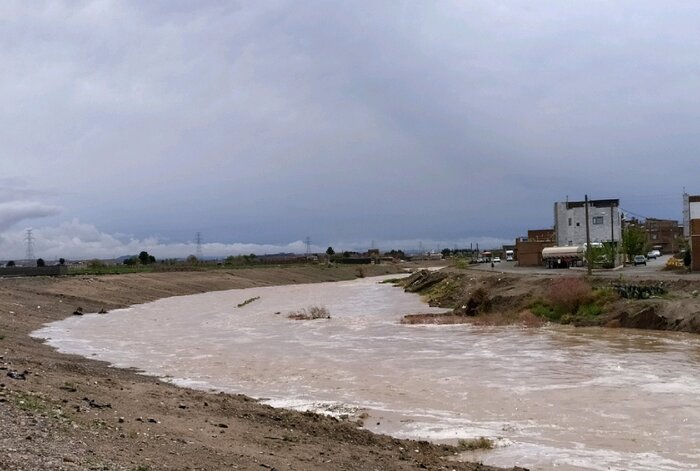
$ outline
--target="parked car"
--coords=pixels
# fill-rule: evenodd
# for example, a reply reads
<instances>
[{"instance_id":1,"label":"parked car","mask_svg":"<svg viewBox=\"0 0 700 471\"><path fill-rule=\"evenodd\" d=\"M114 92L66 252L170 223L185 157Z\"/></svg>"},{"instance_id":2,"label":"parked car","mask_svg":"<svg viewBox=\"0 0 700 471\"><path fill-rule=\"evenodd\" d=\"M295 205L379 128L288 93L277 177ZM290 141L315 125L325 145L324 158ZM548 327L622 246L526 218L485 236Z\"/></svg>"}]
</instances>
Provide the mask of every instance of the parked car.
<instances>
[{"instance_id":1,"label":"parked car","mask_svg":"<svg viewBox=\"0 0 700 471\"><path fill-rule=\"evenodd\" d=\"M648 252L647 257L649 259L651 258L656 259L657 257L661 257L661 252L657 249L655 249Z\"/></svg>"},{"instance_id":2,"label":"parked car","mask_svg":"<svg viewBox=\"0 0 700 471\"><path fill-rule=\"evenodd\" d=\"M633 259L634 266L641 265L646 265L647 259L643 256L645 255L635 255Z\"/></svg>"},{"instance_id":3,"label":"parked car","mask_svg":"<svg viewBox=\"0 0 700 471\"><path fill-rule=\"evenodd\" d=\"M656 259L657 257L654 251L650 251L646 254L646 258L649 259Z\"/></svg>"},{"instance_id":4,"label":"parked car","mask_svg":"<svg viewBox=\"0 0 700 471\"><path fill-rule=\"evenodd\" d=\"M494 263L500 263L501 261L500 257L494 257L493 260Z\"/></svg>"}]
</instances>

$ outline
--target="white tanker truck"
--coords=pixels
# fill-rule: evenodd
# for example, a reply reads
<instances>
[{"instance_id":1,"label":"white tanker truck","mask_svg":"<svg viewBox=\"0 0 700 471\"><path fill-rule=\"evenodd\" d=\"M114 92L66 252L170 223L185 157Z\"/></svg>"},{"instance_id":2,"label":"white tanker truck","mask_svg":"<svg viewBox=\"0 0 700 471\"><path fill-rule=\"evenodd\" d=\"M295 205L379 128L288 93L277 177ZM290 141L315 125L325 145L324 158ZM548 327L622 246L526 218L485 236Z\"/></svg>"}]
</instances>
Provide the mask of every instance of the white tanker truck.
<instances>
[{"instance_id":1,"label":"white tanker truck","mask_svg":"<svg viewBox=\"0 0 700 471\"><path fill-rule=\"evenodd\" d=\"M545 267L550 268L566 268L583 265L585 258L585 246L556 246L544 248L542 252L542 257Z\"/></svg>"}]
</instances>

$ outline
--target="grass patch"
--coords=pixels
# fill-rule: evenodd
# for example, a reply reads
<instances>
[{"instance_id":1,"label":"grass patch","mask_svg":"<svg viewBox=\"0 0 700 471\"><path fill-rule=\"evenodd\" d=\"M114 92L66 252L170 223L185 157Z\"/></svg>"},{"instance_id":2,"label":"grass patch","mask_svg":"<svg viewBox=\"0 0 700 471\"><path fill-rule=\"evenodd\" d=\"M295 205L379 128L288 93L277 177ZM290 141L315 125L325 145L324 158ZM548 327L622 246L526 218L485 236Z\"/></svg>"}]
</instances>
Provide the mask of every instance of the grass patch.
<instances>
[{"instance_id":1,"label":"grass patch","mask_svg":"<svg viewBox=\"0 0 700 471\"><path fill-rule=\"evenodd\" d=\"M46 415L61 415L59 414L52 414L52 406L43 400L39 395L31 393L16 392L12 398L12 402L21 410Z\"/></svg>"},{"instance_id":2,"label":"grass patch","mask_svg":"<svg viewBox=\"0 0 700 471\"><path fill-rule=\"evenodd\" d=\"M259 297L261 296L257 296L252 298L247 299L241 303L238 304L237 307L240 308L245 306L261 298Z\"/></svg>"},{"instance_id":3,"label":"grass patch","mask_svg":"<svg viewBox=\"0 0 700 471\"><path fill-rule=\"evenodd\" d=\"M327 308L322 306L309 306L308 308L304 308L289 314L288 318L295 320L302 320L325 319L330 319L330 314Z\"/></svg>"},{"instance_id":4,"label":"grass patch","mask_svg":"<svg viewBox=\"0 0 700 471\"><path fill-rule=\"evenodd\" d=\"M559 293L534 300L528 308L533 314L550 321L565 324L590 325L595 324L598 319L605 311L605 307L619 299L618 294L611 287L602 287L589 291L584 288L575 290L571 293Z\"/></svg>"},{"instance_id":5,"label":"grass patch","mask_svg":"<svg viewBox=\"0 0 700 471\"><path fill-rule=\"evenodd\" d=\"M458 442L458 448L465 451L484 450L493 449L495 446L495 442L488 438L482 436L477 438L471 439L460 439Z\"/></svg>"},{"instance_id":6,"label":"grass patch","mask_svg":"<svg viewBox=\"0 0 700 471\"><path fill-rule=\"evenodd\" d=\"M422 294L425 301L431 306L438 306L451 308L455 306L457 299L461 293L461 287L459 281L453 279L447 278L430 287Z\"/></svg>"},{"instance_id":7,"label":"grass patch","mask_svg":"<svg viewBox=\"0 0 700 471\"><path fill-rule=\"evenodd\" d=\"M455 267L456 268L460 269L464 269L468 268L469 264L469 262L466 258L462 257L460 257L455 259L453 263Z\"/></svg>"}]
</instances>

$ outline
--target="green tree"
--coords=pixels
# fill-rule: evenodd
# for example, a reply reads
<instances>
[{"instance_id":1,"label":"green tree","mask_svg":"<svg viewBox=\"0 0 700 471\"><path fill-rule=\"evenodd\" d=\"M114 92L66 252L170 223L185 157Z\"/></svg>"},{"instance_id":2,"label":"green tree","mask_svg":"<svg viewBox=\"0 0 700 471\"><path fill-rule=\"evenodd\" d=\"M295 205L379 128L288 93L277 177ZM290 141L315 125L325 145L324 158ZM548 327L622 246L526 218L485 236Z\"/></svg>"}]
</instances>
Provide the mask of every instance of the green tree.
<instances>
[{"instance_id":1,"label":"green tree","mask_svg":"<svg viewBox=\"0 0 700 471\"><path fill-rule=\"evenodd\" d=\"M63 264L64 266L66 261L65 258L59 258L59 265L63 266Z\"/></svg>"},{"instance_id":2,"label":"green tree","mask_svg":"<svg viewBox=\"0 0 700 471\"><path fill-rule=\"evenodd\" d=\"M630 263L634 256L644 254L646 250L647 242L646 232L641 227L635 226L628 226L623 230L622 239L622 250L626 257L628 262Z\"/></svg>"},{"instance_id":3,"label":"green tree","mask_svg":"<svg viewBox=\"0 0 700 471\"><path fill-rule=\"evenodd\" d=\"M38 258L40 259L37 259L36 264L37 267L45 267L45 262L42 258Z\"/></svg>"},{"instance_id":4,"label":"green tree","mask_svg":"<svg viewBox=\"0 0 700 471\"><path fill-rule=\"evenodd\" d=\"M450 256L452 252L449 248L444 248L443 250L442 248L441 254L442 254L444 258L446 258Z\"/></svg>"},{"instance_id":5,"label":"green tree","mask_svg":"<svg viewBox=\"0 0 700 471\"><path fill-rule=\"evenodd\" d=\"M147 251L141 251L138 256L138 258L141 264L145 265L149 263L150 259L149 260L149 255Z\"/></svg>"},{"instance_id":6,"label":"green tree","mask_svg":"<svg viewBox=\"0 0 700 471\"><path fill-rule=\"evenodd\" d=\"M330 246L329 246L326 251L326 254L329 256L333 256L335 253L334 249Z\"/></svg>"},{"instance_id":7,"label":"green tree","mask_svg":"<svg viewBox=\"0 0 700 471\"><path fill-rule=\"evenodd\" d=\"M16 266L15 262L12 260L11 260L6 263L7 268L8 267L12 267Z\"/></svg>"}]
</instances>

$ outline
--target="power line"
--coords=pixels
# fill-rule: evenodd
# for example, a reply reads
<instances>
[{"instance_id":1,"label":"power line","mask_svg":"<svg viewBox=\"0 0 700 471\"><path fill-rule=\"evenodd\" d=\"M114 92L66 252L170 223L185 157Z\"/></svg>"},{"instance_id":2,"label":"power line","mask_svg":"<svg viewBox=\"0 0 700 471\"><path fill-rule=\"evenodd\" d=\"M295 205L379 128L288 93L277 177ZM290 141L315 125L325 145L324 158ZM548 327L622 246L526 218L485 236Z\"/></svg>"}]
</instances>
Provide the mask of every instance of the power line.
<instances>
[{"instance_id":1,"label":"power line","mask_svg":"<svg viewBox=\"0 0 700 471\"><path fill-rule=\"evenodd\" d=\"M624 213L633 215L634 216L641 219L655 219L645 216L641 215L623 208L620 208Z\"/></svg>"}]
</instances>

